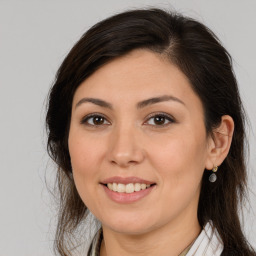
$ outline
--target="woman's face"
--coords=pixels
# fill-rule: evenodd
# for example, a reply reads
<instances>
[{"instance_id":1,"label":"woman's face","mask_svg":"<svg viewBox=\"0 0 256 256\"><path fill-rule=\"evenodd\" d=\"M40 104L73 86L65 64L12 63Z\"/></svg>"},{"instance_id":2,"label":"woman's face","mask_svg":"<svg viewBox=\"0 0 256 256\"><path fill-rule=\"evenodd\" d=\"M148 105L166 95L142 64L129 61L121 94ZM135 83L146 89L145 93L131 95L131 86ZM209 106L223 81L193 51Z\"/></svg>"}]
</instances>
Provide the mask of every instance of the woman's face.
<instances>
[{"instance_id":1,"label":"woman's face","mask_svg":"<svg viewBox=\"0 0 256 256\"><path fill-rule=\"evenodd\" d=\"M146 50L135 50L125 56L115 59L98 70L81 84L74 95L69 140L69 148L75 183L78 191L84 203L97 218L101 221L103 226L117 232L132 234L142 234L152 230L177 223L184 224L197 220L197 209L202 175L206 166L211 164L209 159L208 146L210 138L206 135L202 103L198 97L193 91L186 76L176 67L159 55Z\"/></svg>"}]
</instances>

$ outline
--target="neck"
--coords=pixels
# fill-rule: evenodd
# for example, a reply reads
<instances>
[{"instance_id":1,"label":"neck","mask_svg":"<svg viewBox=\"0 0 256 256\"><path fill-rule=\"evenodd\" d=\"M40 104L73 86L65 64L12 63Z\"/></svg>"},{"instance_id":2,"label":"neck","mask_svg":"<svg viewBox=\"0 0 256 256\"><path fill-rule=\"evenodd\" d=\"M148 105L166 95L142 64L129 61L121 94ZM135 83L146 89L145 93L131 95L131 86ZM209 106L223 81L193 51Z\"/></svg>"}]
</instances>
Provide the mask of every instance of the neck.
<instances>
[{"instance_id":1,"label":"neck","mask_svg":"<svg viewBox=\"0 0 256 256\"><path fill-rule=\"evenodd\" d=\"M132 235L121 233L116 232L108 228L103 226L103 236L104 238L101 245L101 250L100 255L103 256L118 255L127 256L131 255L135 256L156 255L161 255L176 256L183 252L197 237L201 230L201 228L196 217L193 222L189 219L181 222L180 220L175 222L142 234L138 235Z\"/></svg>"}]
</instances>

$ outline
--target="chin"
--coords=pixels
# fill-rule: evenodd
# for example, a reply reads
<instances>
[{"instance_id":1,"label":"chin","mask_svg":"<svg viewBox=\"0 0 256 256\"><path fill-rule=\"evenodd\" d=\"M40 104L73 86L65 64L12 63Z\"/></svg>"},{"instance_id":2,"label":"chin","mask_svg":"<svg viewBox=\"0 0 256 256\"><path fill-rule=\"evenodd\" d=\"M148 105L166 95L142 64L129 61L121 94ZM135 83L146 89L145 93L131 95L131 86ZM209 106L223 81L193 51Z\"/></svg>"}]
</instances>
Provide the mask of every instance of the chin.
<instances>
[{"instance_id":1,"label":"chin","mask_svg":"<svg viewBox=\"0 0 256 256\"><path fill-rule=\"evenodd\" d=\"M134 215L134 218L130 217L120 218L120 215L119 218L113 218L113 219L102 222L102 225L118 233L121 233L129 235L139 235L144 234L154 229L153 225L152 224L152 218L147 221L147 218L135 217Z\"/></svg>"},{"instance_id":2,"label":"chin","mask_svg":"<svg viewBox=\"0 0 256 256\"><path fill-rule=\"evenodd\" d=\"M120 233L130 235L142 235L150 231L150 228L144 227L133 225L134 226L128 225L124 225L120 227L114 226L108 227L112 230L118 233Z\"/></svg>"}]
</instances>

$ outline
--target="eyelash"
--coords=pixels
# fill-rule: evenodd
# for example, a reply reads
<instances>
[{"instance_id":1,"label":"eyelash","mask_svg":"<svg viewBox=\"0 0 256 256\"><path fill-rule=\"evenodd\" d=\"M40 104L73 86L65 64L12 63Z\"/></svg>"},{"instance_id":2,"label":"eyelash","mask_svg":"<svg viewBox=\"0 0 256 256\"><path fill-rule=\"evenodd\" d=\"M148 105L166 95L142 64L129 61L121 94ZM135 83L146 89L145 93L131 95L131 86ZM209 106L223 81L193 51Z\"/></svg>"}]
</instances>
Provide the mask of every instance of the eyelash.
<instances>
[{"instance_id":1,"label":"eyelash","mask_svg":"<svg viewBox=\"0 0 256 256\"><path fill-rule=\"evenodd\" d=\"M160 112L158 113L154 113L150 114L147 118L147 123L150 119L154 118L159 117L165 118L165 120L164 124L156 125L148 124L151 126L156 129L165 127L171 124L171 123L175 123L175 119L170 115L165 113ZM97 125L93 124L89 124L88 121L92 118L99 117L104 119L104 123L107 120L104 115L96 113L93 113L86 116L82 119L80 123L88 126L97 127L97 128L102 126L103 125L107 125L103 123L104 124ZM165 124L166 120L170 121L167 124L166 122ZM107 122L109 123L108 120Z\"/></svg>"}]
</instances>

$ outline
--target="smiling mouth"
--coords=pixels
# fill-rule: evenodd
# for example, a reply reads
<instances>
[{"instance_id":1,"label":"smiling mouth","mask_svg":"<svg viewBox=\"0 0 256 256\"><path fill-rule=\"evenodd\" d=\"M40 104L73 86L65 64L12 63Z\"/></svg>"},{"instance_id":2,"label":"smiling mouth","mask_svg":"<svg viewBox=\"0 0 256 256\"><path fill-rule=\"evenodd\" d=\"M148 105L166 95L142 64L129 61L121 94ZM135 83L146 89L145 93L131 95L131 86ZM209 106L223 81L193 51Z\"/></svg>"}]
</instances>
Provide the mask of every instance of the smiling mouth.
<instances>
[{"instance_id":1,"label":"smiling mouth","mask_svg":"<svg viewBox=\"0 0 256 256\"><path fill-rule=\"evenodd\" d=\"M136 183L130 183L126 184L118 183L109 183L105 184L101 184L107 187L110 190L114 192L121 193L126 193L128 194L141 191L141 190L145 190L151 187L156 185L154 182L154 184Z\"/></svg>"}]
</instances>

